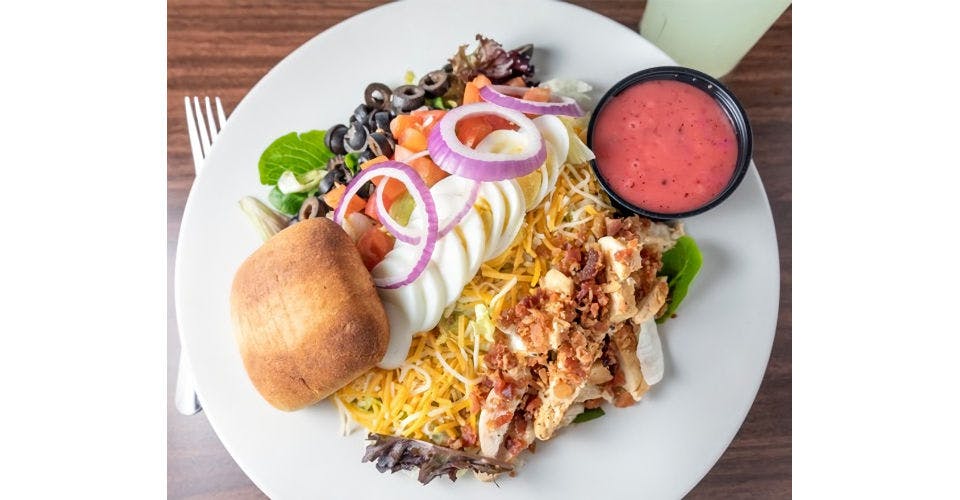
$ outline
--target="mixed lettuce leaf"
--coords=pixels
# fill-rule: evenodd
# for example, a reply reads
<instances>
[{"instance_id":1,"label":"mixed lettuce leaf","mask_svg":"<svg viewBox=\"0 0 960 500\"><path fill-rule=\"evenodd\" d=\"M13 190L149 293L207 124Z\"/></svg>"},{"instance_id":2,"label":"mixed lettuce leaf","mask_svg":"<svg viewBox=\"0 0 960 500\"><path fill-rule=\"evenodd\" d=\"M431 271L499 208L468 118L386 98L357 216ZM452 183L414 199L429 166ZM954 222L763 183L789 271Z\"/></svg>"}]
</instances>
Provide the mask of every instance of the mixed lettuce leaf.
<instances>
[{"instance_id":1,"label":"mixed lettuce leaf","mask_svg":"<svg viewBox=\"0 0 960 500\"><path fill-rule=\"evenodd\" d=\"M677 240L674 247L663 254L662 259L663 265L659 274L668 278L669 291L667 302L667 308L664 314L657 319L657 323L662 323L673 315L687 294L690 285L694 280L702 264L702 256L694 239L688 236L683 236Z\"/></svg>"}]
</instances>

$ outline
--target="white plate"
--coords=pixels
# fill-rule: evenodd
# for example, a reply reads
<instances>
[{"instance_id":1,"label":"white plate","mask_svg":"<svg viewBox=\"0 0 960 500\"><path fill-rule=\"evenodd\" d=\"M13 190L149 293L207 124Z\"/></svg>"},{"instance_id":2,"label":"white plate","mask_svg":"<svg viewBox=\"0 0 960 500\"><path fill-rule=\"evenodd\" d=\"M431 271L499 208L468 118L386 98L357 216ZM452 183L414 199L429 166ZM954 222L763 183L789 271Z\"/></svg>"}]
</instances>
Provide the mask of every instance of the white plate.
<instances>
[{"instance_id":1,"label":"white plate","mask_svg":"<svg viewBox=\"0 0 960 500\"><path fill-rule=\"evenodd\" d=\"M236 204L243 195L266 193L258 183L257 160L266 145L287 132L324 128L344 121L361 100L364 87L373 80L397 85L408 68L419 75L442 65L459 44L471 42L477 32L493 37L509 48L532 41L535 45L538 77L566 76L588 80L600 93L627 74L651 66L672 64L672 60L632 31L600 15L572 5L540 0L519 4L511 0L455 2L435 1L390 3L344 21L312 39L276 66L236 108L194 185L185 208L178 248L175 291L181 339L192 365L207 418L236 462L265 493L274 498L437 498L529 498L541 495L568 498L678 498L692 488L719 458L746 416L763 376L775 330L779 288L778 253L769 205L754 167L737 192L720 207L686 222L704 252L704 266L677 317L661 327L666 359L665 377L639 404L625 410L613 409L602 419L566 429L556 439L540 444L516 478L501 479L499 487L465 478L454 484L442 478L425 487L403 474L382 474L360 460L364 448L362 433L340 438L336 408L328 402L292 414L275 410L260 398L245 374L230 328L228 294L235 269L260 243Z\"/></svg>"}]
</instances>

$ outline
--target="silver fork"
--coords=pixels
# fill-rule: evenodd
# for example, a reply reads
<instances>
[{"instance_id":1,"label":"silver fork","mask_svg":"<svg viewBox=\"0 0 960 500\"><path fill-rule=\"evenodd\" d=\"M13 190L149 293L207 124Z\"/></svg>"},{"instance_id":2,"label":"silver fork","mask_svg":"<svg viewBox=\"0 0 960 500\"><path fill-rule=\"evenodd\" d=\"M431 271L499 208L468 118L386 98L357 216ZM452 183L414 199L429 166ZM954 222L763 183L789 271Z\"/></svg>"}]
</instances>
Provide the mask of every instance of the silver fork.
<instances>
[{"instance_id":1,"label":"silver fork","mask_svg":"<svg viewBox=\"0 0 960 500\"><path fill-rule=\"evenodd\" d=\"M214 98L218 120L215 120L210 98L204 97L206 116L205 122L198 97L194 96L192 103L189 97L184 98L188 132L195 169L195 174L199 174L203 166L204 158L208 155L213 143L227 120L219 97ZM194 377L181 343L181 348L175 394L175 406L179 412L185 415L192 415L203 410L196 393Z\"/></svg>"}]
</instances>

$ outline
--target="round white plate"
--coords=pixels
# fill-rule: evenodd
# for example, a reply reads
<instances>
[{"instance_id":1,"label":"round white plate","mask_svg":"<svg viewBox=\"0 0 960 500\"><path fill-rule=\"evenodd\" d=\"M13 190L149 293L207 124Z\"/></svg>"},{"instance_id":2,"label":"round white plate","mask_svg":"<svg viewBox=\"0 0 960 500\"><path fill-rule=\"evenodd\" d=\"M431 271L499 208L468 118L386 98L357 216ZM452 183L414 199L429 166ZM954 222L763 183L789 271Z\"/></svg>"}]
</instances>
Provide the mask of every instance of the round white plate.
<instances>
[{"instance_id":1,"label":"round white plate","mask_svg":"<svg viewBox=\"0 0 960 500\"><path fill-rule=\"evenodd\" d=\"M258 182L257 160L273 139L289 132L322 129L345 120L361 100L364 87L373 80L398 85L407 69L421 75L442 65L459 44L470 43L478 32L495 38L508 48L534 42L538 78L569 77L590 81L599 95L623 76L647 67L673 64L666 55L626 27L590 11L564 3L541 0L519 3L512 0L451 2L434 0L390 3L344 21L312 39L281 62L254 87L233 113L194 184L185 208L178 248L175 289L180 335L193 369L205 413L228 451L259 488L272 498L451 498L530 498L535 496L571 498L678 498L691 489L713 465L736 433L750 407L764 373L776 325L779 288L778 252L770 209L757 172L753 167L737 192L720 207L687 221L688 232L696 238L704 254L704 266L679 313L661 328L666 358L666 376L639 404L627 409L612 409L601 419L565 429L555 439L539 445L515 478L504 478L498 487L466 477L455 483L441 478L425 487L405 474L379 474L371 463L362 464L363 433L339 437L337 411L329 401L292 414L275 410L260 398L245 374L231 331L228 296L233 274L243 260L260 245L259 239L236 204L243 195L266 195Z\"/></svg>"}]
</instances>

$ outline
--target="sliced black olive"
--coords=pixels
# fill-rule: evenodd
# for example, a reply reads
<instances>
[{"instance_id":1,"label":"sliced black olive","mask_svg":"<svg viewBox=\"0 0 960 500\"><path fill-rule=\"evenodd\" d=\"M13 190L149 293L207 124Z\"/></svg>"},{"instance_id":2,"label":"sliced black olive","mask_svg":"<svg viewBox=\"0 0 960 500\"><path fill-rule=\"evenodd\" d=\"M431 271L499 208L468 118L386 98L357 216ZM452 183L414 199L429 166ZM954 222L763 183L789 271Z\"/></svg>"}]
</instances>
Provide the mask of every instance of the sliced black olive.
<instances>
[{"instance_id":1,"label":"sliced black olive","mask_svg":"<svg viewBox=\"0 0 960 500\"><path fill-rule=\"evenodd\" d=\"M352 178L352 176L345 166L341 166L341 168L334 169L335 175L335 182L345 185L349 183Z\"/></svg>"},{"instance_id":2,"label":"sliced black olive","mask_svg":"<svg viewBox=\"0 0 960 500\"><path fill-rule=\"evenodd\" d=\"M373 159L376 155L368 148L361 153L358 158L358 163L361 164Z\"/></svg>"},{"instance_id":3,"label":"sliced black olive","mask_svg":"<svg viewBox=\"0 0 960 500\"><path fill-rule=\"evenodd\" d=\"M392 93L390 88L382 83L376 82L368 85L364 93L364 97L366 105L372 108L383 109L388 109L391 103Z\"/></svg>"},{"instance_id":4,"label":"sliced black olive","mask_svg":"<svg viewBox=\"0 0 960 500\"><path fill-rule=\"evenodd\" d=\"M309 196L303 202L299 210L298 216L300 220L306 220L317 216L320 210L319 202L321 201L317 197Z\"/></svg>"},{"instance_id":5,"label":"sliced black olive","mask_svg":"<svg viewBox=\"0 0 960 500\"><path fill-rule=\"evenodd\" d=\"M369 130L376 131L380 131L389 134L390 128L390 123L392 120L390 113L386 111L378 111L372 115L372 124Z\"/></svg>"},{"instance_id":6,"label":"sliced black olive","mask_svg":"<svg viewBox=\"0 0 960 500\"><path fill-rule=\"evenodd\" d=\"M393 100L393 107L401 112L408 112L423 106L425 101L425 94L424 90L417 86L411 85L404 85L394 89Z\"/></svg>"},{"instance_id":7,"label":"sliced black olive","mask_svg":"<svg viewBox=\"0 0 960 500\"><path fill-rule=\"evenodd\" d=\"M375 185L369 181L364 184L364 185L360 187L357 194L363 199L368 199L373 193L375 189Z\"/></svg>"},{"instance_id":8,"label":"sliced black olive","mask_svg":"<svg viewBox=\"0 0 960 500\"><path fill-rule=\"evenodd\" d=\"M337 174L337 170L330 169L321 180L318 186L318 194L323 195L330 191L333 188L336 181Z\"/></svg>"},{"instance_id":9,"label":"sliced black olive","mask_svg":"<svg viewBox=\"0 0 960 500\"><path fill-rule=\"evenodd\" d=\"M372 109L371 107L364 104L360 104L354 109L353 115L356 119L356 121L361 123L366 124L368 118L371 113Z\"/></svg>"},{"instance_id":10,"label":"sliced black olive","mask_svg":"<svg viewBox=\"0 0 960 500\"><path fill-rule=\"evenodd\" d=\"M444 95L449 88L450 84L449 74L441 70L437 70L426 74L419 82L419 86L429 95L434 97Z\"/></svg>"},{"instance_id":11,"label":"sliced black olive","mask_svg":"<svg viewBox=\"0 0 960 500\"><path fill-rule=\"evenodd\" d=\"M369 149L375 156L385 156L390 157L393 155L394 149L387 135L381 132L374 132L368 135L367 143Z\"/></svg>"},{"instance_id":12,"label":"sliced black olive","mask_svg":"<svg viewBox=\"0 0 960 500\"><path fill-rule=\"evenodd\" d=\"M442 70L447 73L452 73L453 69L452 64L448 63L442 67Z\"/></svg>"},{"instance_id":13,"label":"sliced black olive","mask_svg":"<svg viewBox=\"0 0 960 500\"><path fill-rule=\"evenodd\" d=\"M346 152L344 148L344 137L347 131L347 127L342 124L338 124L328 130L324 138L324 141L329 150L335 154L345 154Z\"/></svg>"},{"instance_id":14,"label":"sliced black olive","mask_svg":"<svg viewBox=\"0 0 960 500\"><path fill-rule=\"evenodd\" d=\"M367 131L361 122L356 121L351 124L344 137L345 149L349 152L359 151L364 148L367 136Z\"/></svg>"}]
</instances>

